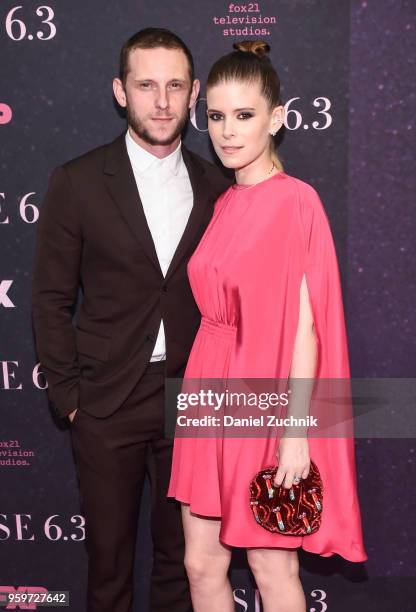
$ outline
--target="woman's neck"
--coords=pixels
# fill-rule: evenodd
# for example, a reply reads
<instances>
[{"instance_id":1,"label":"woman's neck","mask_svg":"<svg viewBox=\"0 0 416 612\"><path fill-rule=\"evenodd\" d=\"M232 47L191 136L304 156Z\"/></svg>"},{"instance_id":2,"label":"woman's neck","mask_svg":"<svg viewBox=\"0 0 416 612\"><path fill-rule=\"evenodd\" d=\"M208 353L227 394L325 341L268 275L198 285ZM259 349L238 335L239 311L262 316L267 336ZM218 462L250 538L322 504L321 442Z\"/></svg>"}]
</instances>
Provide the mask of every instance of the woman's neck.
<instances>
[{"instance_id":1,"label":"woman's neck","mask_svg":"<svg viewBox=\"0 0 416 612\"><path fill-rule=\"evenodd\" d=\"M264 180L276 173L277 169L270 155L266 155L259 158L250 164L240 169L236 169L235 174L236 183L240 185L250 185L255 184Z\"/></svg>"}]
</instances>

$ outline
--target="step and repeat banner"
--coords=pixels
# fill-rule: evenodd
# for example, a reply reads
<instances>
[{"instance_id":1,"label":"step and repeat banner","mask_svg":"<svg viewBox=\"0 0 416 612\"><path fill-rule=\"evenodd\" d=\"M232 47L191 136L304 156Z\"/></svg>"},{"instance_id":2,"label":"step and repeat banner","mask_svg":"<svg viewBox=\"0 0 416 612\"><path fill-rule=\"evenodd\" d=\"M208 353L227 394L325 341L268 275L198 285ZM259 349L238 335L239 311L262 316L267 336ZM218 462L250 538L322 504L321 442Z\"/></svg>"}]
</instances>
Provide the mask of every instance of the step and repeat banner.
<instances>
[{"instance_id":1,"label":"step and repeat banner","mask_svg":"<svg viewBox=\"0 0 416 612\"><path fill-rule=\"evenodd\" d=\"M76 474L67 426L55 421L48 408L45 377L35 354L31 324L31 286L35 231L49 177L54 167L116 137L126 127L112 96L112 79L117 73L119 50L126 38L146 26L166 27L177 33L191 48L202 88L184 137L187 146L208 159L215 160L207 135L205 81L210 65L237 40L262 38L271 45L271 58L280 76L287 119L279 150L286 172L311 183L319 192L331 222L341 267L353 376L365 378L412 378L416 364L414 211L412 207L415 174L410 153L414 129L414 78L411 59L414 48L414 2L402 0L266 0L250 2L175 0L126 0L119 2L68 0L2 0L0 6L0 575L0 591L29 592L70 591L70 610L84 612L87 562ZM358 480L368 561L364 564L351 564L336 556L327 559L300 553L308 612L411 611L416 600L416 535L412 526L416 510L415 476L416 442L404 434L400 439L372 438L356 440ZM151 563L149 524L149 488L143 496L137 547L135 610L147 611L147 584ZM231 573L237 611L259 612L262 606L242 550L235 550ZM0 604L0 609L36 609L36 605L12 605Z\"/></svg>"}]
</instances>

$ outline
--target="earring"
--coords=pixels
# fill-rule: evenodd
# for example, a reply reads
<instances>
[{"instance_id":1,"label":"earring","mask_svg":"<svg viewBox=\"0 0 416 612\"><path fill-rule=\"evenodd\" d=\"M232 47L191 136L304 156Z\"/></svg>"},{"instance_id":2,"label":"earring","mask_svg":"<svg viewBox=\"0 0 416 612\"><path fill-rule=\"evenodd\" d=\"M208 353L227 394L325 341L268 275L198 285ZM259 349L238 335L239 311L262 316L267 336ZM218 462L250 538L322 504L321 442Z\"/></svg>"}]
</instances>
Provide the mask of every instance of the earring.
<instances>
[{"instance_id":1,"label":"earring","mask_svg":"<svg viewBox=\"0 0 416 612\"><path fill-rule=\"evenodd\" d=\"M275 136L277 134L278 130L278 129L274 129L274 130L270 132L271 137L272 136ZM283 120L279 118L277 121L278 123L279 128L280 128L283 123Z\"/></svg>"}]
</instances>

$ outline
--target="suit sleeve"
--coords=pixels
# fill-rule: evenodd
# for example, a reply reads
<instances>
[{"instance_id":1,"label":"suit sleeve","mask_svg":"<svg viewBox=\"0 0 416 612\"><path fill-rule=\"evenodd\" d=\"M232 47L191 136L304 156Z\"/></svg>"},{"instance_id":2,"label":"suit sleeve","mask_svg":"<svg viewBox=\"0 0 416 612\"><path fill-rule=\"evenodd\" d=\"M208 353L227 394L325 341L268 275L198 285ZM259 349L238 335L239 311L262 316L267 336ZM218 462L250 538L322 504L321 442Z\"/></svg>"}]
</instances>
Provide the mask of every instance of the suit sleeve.
<instances>
[{"instance_id":1,"label":"suit sleeve","mask_svg":"<svg viewBox=\"0 0 416 612\"><path fill-rule=\"evenodd\" d=\"M48 394L51 405L58 415L62 418L79 406L79 381L80 375L72 319L78 293L82 244L80 221L76 202L66 170L62 167L55 170L51 178L48 190L41 209L38 227L34 266L32 305L33 321L37 352L48 383Z\"/></svg>"}]
</instances>

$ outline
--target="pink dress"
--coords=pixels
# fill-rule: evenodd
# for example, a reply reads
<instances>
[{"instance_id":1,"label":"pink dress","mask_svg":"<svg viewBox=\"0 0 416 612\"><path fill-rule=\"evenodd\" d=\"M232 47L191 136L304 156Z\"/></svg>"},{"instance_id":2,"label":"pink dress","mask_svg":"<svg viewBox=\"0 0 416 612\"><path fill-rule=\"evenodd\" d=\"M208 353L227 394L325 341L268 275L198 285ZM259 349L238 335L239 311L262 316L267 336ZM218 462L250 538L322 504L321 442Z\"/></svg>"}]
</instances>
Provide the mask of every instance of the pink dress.
<instances>
[{"instance_id":1,"label":"pink dress","mask_svg":"<svg viewBox=\"0 0 416 612\"><path fill-rule=\"evenodd\" d=\"M217 201L212 219L188 265L188 272L193 293L202 315L201 323L188 361L185 378L289 378L290 369L298 318L301 280L305 274L318 340L318 359L317 378L349 378L349 366L342 298L336 255L328 221L319 197L313 188L300 180L281 172L253 187L230 187ZM353 438L309 438L310 456L320 468L324 489L324 505L320 530L308 536L288 536L268 532L255 522L249 504L248 482L260 469L276 463L276 438L204 438L202 433L192 438L175 437L171 477L168 496L190 505L191 512L204 516L221 517L220 540L227 545L239 547L267 547L298 548L328 557L336 553L351 561L363 561L367 558L362 539L360 511L357 496Z\"/></svg>"}]
</instances>

